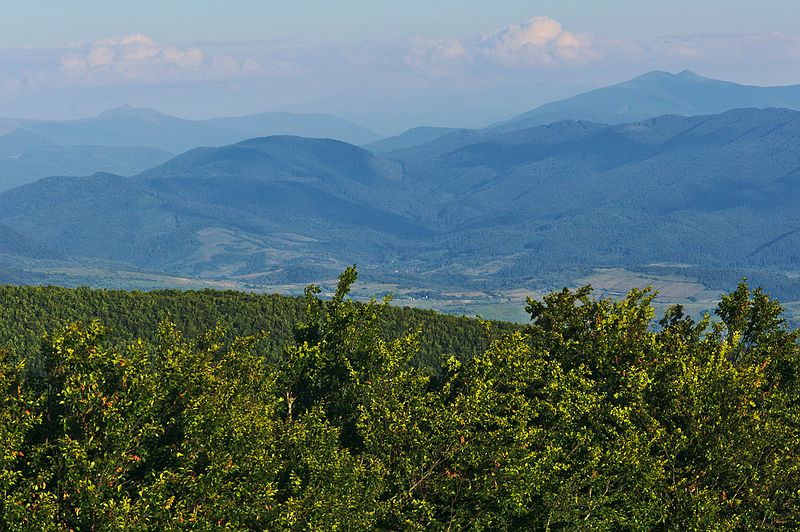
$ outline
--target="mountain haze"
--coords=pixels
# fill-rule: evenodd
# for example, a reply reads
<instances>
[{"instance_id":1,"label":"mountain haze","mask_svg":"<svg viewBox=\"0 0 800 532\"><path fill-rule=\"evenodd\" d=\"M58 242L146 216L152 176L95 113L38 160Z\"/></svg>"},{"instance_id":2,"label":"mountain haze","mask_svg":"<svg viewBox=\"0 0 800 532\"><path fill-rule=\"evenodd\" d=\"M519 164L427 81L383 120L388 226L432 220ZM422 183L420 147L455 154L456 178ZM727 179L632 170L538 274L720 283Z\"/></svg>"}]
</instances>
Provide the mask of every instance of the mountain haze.
<instances>
[{"instance_id":1,"label":"mountain haze","mask_svg":"<svg viewBox=\"0 0 800 532\"><path fill-rule=\"evenodd\" d=\"M35 181L42 178L56 175L67 176L79 176L99 172L106 172L124 175L133 175L169 160L175 155L155 148L80 145L76 146L40 145L26 148L19 154L0 156L0 191Z\"/></svg>"},{"instance_id":2,"label":"mountain haze","mask_svg":"<svg viewBox=\"0 0 800 532\"><path fill-rule=\"evenodd\" d=\"M590 98L601 111L627 98L627 114L671 108L674 113L613 125L580 118L532 126L543 114L484 129L417 128L361 148L344 141L283 135L253 138L224 146L196 148L130 177L101 172L85 177L50 177L0 194L0 222L15 232L5 240L35 245L6 245L8 257L32 257L41 248L71 260L98 260L184 277L270 284L330 278L348 264L358 262L374 279L406 285L488 290L551 279L561 283L596 268L646 269L658 266L729 284L745 274L779 281L780 289L800 294L800 283L793 280L800 258L800 112L784 108L738 108L712 114L681 116L692 109L738 103L790 103L796 87L758 89L683 74L651 73L621 85L572 99ZM99 119L163 125L173 119L148 111L124 108ZM269 121L269 115L210 121L209 127L231 131L237 122L241 134ZM46 131L14 130L6 136L18 143L41 141ZM30 152L62 154L77 147L36 146Z\"/></svg>"},{"instance_id":3,"label":"mountain haze","mask_svg":"<svg viewBox=\"0 0 800 532\"><path fill-rule=\"evenodd\" d=\"M379 139L380 135L364 127L330 114L322 113L315 113L305 114L282 112L267 112L236 117L211 119L202 121L203 124L234 132L239 135L241 139L274 135L285 135L335 139L358 145L373 142Z\"/></svg>"},{"instance_id":4,"label":"mountain haze","mask_svg":"<svg viewBox=\"0 0 800 532\"><path fill-rule=\"evenodd\" d=\"M290 275L330 275L349 261L357 261L376 276L462 286L507 286L566 268L641 267L654 263L683 264L715 270L788 271L800 261L800 153L794 148L800 141L800 112L783 109L739 109L716 115L692 117L666 116L631 124L613 125L568 121L510 132L495 129L453 132L421 146L380 157L341 141L281 136L253 139L225 147L195 149L131 178L102 174L81 178L50 178L0 194L0 222L67 256L100 258L183 275L281 282Z\"/></svg>"},{"instance_id":5,"label":"mountain haze","mask_svg":"<svg viewBox=\"0 0 800 532\"><path fill-rule=\"evenodd\" d=\"M122 175L133 175L167 161L177 153L200 146L222 146L253 137L283 134L340 139L356 144L372 143L380 137L372 131L331 115L319 114L264 113L237 117L195 121L177 118L149 109L123 106L86 119L54 121L0 119L0 191L54 175L75 176L104 172Z\"/></svg>"},{"instance_id":6,"label":"mountain haze","mask_svg":"<svg viewBox=\"0 0 800 532\"><path fill-rule=\"evenodd\" d=\"M167 115L152 109L123 106L101 113L95 117L73 120L53 121L0 119L0 153L9 152L8 144L14 143L18 151L20 146L31 147L34 143L66 146L81 145L126 146L144 146L175 153L201 146L219 146L229 144L252 137L282 134L334 138L357 144L362 144L378 140L380 136L363 127L331 115L319 114L263 113L238 117L203 120L188 120Z\"/></svg>"}]
</instances>

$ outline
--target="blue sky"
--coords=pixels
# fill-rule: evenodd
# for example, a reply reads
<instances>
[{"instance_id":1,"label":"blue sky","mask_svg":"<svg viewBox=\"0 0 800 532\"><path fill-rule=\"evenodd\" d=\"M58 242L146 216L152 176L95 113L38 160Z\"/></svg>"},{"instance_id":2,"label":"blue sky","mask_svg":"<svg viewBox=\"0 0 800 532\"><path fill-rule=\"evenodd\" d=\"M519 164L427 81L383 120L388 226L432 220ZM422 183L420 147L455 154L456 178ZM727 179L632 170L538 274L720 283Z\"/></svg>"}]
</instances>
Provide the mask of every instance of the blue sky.
<instances>
[{"instance_id":1,"label":"blue sky","mask_svg":"<svg viewBox=\"0 0 800 532\"><path fill-rule=\"evenodd\" d=\"M146 105L184 116L212 116L283 108L325 110L323 102L339 112L362 105L364 98L414 101L451 94L495 95L519 86L519 93L509 99L523 106L582 89L619 81L653 69L676 70L691 69L708 76L761 85L800 83L800 8L795 0L657 1L604 0L500 1L454 0L389 2L372 0L174 0L123 2L92 0L4 0L0 20L0 116L84 116L118 104Z\"/></svg>"},{"instance_id":2,"label":"blue sky","mask_svg":"<svg viewBox=\"0 0 800 532\"><path fill-rule=\"evenodd\" d=\"M223 40L293 39L299 43L317 43L402 36L409 33L469 35L539 15L554 17L566 26L614 37L640 38L661 35L796 32L800 21L800 8L795 0L706 0L700 1L664 0L551 0L547 1L513 0L406 0L399 2L368 0L140 0L133 2L117 2L106 0L4 0L0 47L55 45L69 41L96 39L127 33L146 33L163 40L187 41L200 40Z\"/></svg>"}]
</instances>

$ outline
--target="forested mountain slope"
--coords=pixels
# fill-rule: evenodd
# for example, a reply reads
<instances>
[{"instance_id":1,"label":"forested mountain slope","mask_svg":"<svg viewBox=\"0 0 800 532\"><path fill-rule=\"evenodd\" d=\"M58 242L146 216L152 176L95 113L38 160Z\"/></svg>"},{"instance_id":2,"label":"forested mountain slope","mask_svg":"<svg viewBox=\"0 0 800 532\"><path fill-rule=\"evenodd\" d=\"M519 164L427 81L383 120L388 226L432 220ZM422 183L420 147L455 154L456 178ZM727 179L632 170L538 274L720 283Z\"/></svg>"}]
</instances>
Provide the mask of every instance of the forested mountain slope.
<instances>
[{"instance_id":1,"label":"forested mountain slope","mask_svg":"<svg viewBox=\"0 0 800 532\"><path fill-rule=\"evenodd\" d=\"M429 215L432 220L448 224L458 236L492 234L488 256L524 252L530 262L557 264L562 261L602 264L664 261L708 264L789 267L796 263L797 198L800 193L800 152L796 148L800 132L800 112L770 109L766 110L736 110L718 115L690 118L667 116L634 124L607 126L577 122L566 122L509 133L487 134L460 148L400 153L409 176L432 187Z\"/></svg>"},{"instance_id":2,"label":"forested mountain slope","mask_svg":"<svg viewBox=\"0 0 800 532\"><path fill-rule=\"evenodd\" d=\"M187 338L196 338L219 325L233 335L248 336L268 332L262 344L264 355L272 358L279 357L282 346L291 340L294 327L303 319L307 299L274 294L254 294L237 291L193 290L125 291L82 288L72 289L49 286L0 286L0 349L7 348L37 358L43 336L56 333L73 322L90 323L97 319L107 327L107 340L121 348L138 338L155 338L161 322L168 320L177 326ZM484 324L476 320L417 309L391 306L384 309L379 327L388 339L410 332L420 331L420 363L434 368L451 356L465 361L485 350L492 337L520 329L516 325L493 321L490 334Z\"/></svg>"},{"instance_id":3,"label":"forested mountain slope","mask_svg":"<svg viewBox=\"0 0 800 532\"><path fill-rule=\"evenodd\" d=\"M330 277L349 262L358 262L376 279L462 287L507 286L569 268L642 267L654 263L690 266L705 271L793 273L800 261L800 201L800 113L785 109L738 109L715 115L688 117L669 115L630 124L610 125L571 121L507 132L492 129L449 133L425 144L380 156L339 141L281 136L255 139L224 147L196 149L132 178L101 174L85 178L50 178L0 194L0 222L39 244L67 256L95 257L188 276L256 279L266 284L280 282L291 272L302 272L303 281Z\"/></svg>"},{"instance_id":4,"label":"forested mountain slope","mask_svg":"<svg viewBox=\"0 0 800 532\"><path fill-rule=\"evenodd\" d=\"M0 254L16 255L33 258L58 258L60 255L53 250L49 249L34 241L22 235L5 225L0 224Z\"/></svg>"},{"instance_id":5,"label":"forested mountain slope","mask_svg":"<svg viewBox=\"0 0 800 532\"><path fill-rule=\"evenodd\" d=\"M226 268L230 274L277 271L277 275L296 264L311 272L321 262L328 269L341 269L341 264L333 260L361 260L429 233L429 229L397 212L404 203L398 184L403 172L398 163L378 159L365 150L338 141L292 137L273 137L243 142L229 147L193 150L162 166L131 179L102 173L87 178L51 178L7 192L0 199L6 220L23 233L36 234L36 240L71 255L99 257L143 266L195 274ZM390 195L398 198L390 208L386 200Z\"/></svg>"},{"instance_id":6,"label":"forested mountain slope","mask_svg":"<svg viewBox=\"0 0 800 532\"><path fill-rule=\"evenodd\" d=\"M408 130L396 136L390 137L366 144L363 147L377 154L389 153L422 145L430 142L444 136L461 130L457 128L420 126Z\"/></svg>"}]
</instances>

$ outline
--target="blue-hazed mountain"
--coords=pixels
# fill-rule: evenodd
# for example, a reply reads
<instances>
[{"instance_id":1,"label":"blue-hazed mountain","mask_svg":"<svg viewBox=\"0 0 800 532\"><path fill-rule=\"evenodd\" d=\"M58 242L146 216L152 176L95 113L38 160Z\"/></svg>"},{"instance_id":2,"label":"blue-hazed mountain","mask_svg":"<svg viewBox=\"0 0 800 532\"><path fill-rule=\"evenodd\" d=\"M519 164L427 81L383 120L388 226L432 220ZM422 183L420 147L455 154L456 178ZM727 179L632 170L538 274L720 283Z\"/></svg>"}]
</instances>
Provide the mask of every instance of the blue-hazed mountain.
<instances>
[{"instance_id":1,"label":"blue-hazed mountain","mask_svg":"<svg viewBox=\"0 0 800 532\"><path fill-rule=\"evenodd\" d=\"M381 154L390 153L423 145L460 130L457 128L435 127L427 126L420 126L408 130L396 136L383 139L362 146L376 154Z\"/></svg>"},{"instance_id":2,"label":"blue-hazed mountain","mask_svg":"<svg viewBox=\"0 0 800 532\"><path fill-rule=\"evenodd\" d=\"M0 256L18 256L37 259L56 259L61 258L61 255L53 250L32 239L22 235L4 224L0 224Z\"/></svg>"},{"instance_id":3,"label":"blue-hazed mountain","mask_svg":"<svg viewBox=\"0 0 800 532\"><path fill-rule=\"evenodd\" d=\"M306 272L319 268L334 271L342 266L337 257L347 260L372 257L429 234L429 229L402 214L402 202L398 184L403 174L399 163L376 158L366 150L339 141L293 137L271 137L248 140L228 147L194 149L158 167L130 178L105 173L81 178L52 177L0 194L1 218L24 234L36 235L39 242L73 256L122 261L141 267L192 275L217 274L280 274L294 265L302 265ZM399 199L390 209L384 205L382 194L393 194Z\"/></svg>"},{"instance_id":4,"label":"blue-hazed mountain","mask_svg":"<svg viewBox=\"0 0 800 532\"><path fill-rule=\"evenodd\" d=\"M343 187L350 186L355 182L366 184L379 184L383 181L400 179L402 171L397 163L377 158L366 150L344 142L328 139L315 139L292 136L273 136L250 139L231 145L218 148L196 148L172 159L164 164L140 174L139 178L176 178L209 179L222 177L235 178L317 180L324 186L330 186L336 183Z\"/></svg>"},{"instance_id":5,"label":"blue-hazed mountain","mask_svg":"<svg viewBox=\"0 0 800 532\"><path fill-rule=\"evenodd\" d=\"M564 122L507 133L486 133L472 143L452 149L408 152L403 161L408 175L429 187L426 220L450 227L443 249L460 249L465 241L482 248L475 256L506 258L506 264L493 275L515 277L539 270L551 270L566 264L620 266L666 262L722 267L797 269L800 252L800 113L784 109L739 109L717 115L694 117L665 116L636 123L612 126L581 122Z\"/></svg>"},{"instance_id":6,"label":"blue-hazed mountain","mask_svg":"<svg viewBox=\"0 0 800 532\"><path fill-rule=\"evenodd\" d=\"M0 191L7 190L45 177L57 175L66 176L80 176L100 172L106 172L124 175L134 175L170 159L176 155L155 148L112 146L89 146L85 145L73 146L38 145L21 149L20 153L0 155Z\"/></svg>"},{"instance_id":7,"label":"blue-hazed mountain","mask_svg":"<svg viewBox=\"0 0 800 532\"><path fill-rule=\"evenodd\" d=\"M192 150L160 166L131 178L103 174L84 178L50 178L0 194L0 223L67 256L96 257L184 275L280 281L291 271L306 271L308 281L333 273L344 264L358 261L373 277L462 287L518 286L523 280L571 268L638 267L656 263L678 264L708 271L792 272L798 270L800 252L800 112L783 109L738 109L715 115L688 117L671 115L620 125L567 121L508 132L495 129L453 132L423 145L381 156L339 141L282 137L255 139L220 148Z\"/></svg>"},{"instance_id":8,"label":"blue-hazed mountain","mask_svg":"<svg viewBox=\"0 0 800 532\"><path fill-rule=\"evenodd\" d=\"M377 141L381 136L373 131L355 123L327 113L312 113L304 114L284 112L265 112L256 114L235 117L211 119L202 121L203 124L233 132L239 136L235 140L276 135L287 135L341 140L356 145L361 145Z\"/></svg>"},{"instance_id":9,"label":"blue-hazed mountain","mask_svg":"<svg viewBox=\"0 0 800 532\"><path fill-rule=\"evenodd\" d=\"M364 96L331 96L318 101L284 106L276 109L298 113L323 112L346 118L385 135L398 135L405 131L422 125L467 128L483 127L506 117L515 115L545 103L577 94L593 87L585 83L575 82L556 82L540 79L509 85L495 86L491 85L464 92L433 93L408 97L393 97L378 95Z\"/></svg>"},{"instance_id":10,"label":"blue-hazed mountain","mask_svg":"<svg viewBox=\"0 0 800 532\"><path fill-rule=\"evenodd\" d=\"M124 106L101 113L95 117L60 121L4 119L0 120L0 129L9 132L0 137L0 146L4 145L8 136L23 133L39 140L39 144L62 146L88 145L109 146L141 146L155 148L175 153L203 144L215 136L221 136L223 132L211 127L205 127L192 121L169 116L150 109L136 108Z\"/></svg>"},{"instance_id":11,"label":"blue-hazed mountain","mask_svg":"<svg viewBox=\"0 0 800 532\"><path fill-rule=\"evenodd\" d=\"M570 98L546 104L495 126L499 130L510 131L565 120L584 120L612 124L638 121L667 114L690 116L716 114L736 108L787 108L800 110L800 85L768 87L740 85L736 83L706 78L689 71L673 74L666 72L654 71L621 83L583 93Z\"/></svg>"},{"instance_id":12,"label":"blue-hazed mountain","mask_svg":"<svg viewBox=\"0 0 800 532\"><path fill-rule=\"evenodd\" d=\"M375 141L380 136L364 128L330 115L318 114L264 113L246 116L195 121L168 116L151 109L142 109L124 106L87 119L58 121L45 121L0 119L0 191L53 175L72 176L87 175L99 172L123 175L133 175L167 161L177 153L199 146L222 146L253 137L284 134L341 139L357 144Z\"/></svg>"},{"instance_id":13,"label":"blue-hazed mountain","mask_svg":"<svg viewBox=\"0 0 800 532\"><path fill-rule=\"evenodd\" d=\"M102 113L95 117L72 120L55 121L0 119L0 154L10 152L8 145L14 146L19 154L22 149L44 144L65 146L84 145L121 146L144 146L175 153L201 146L219 146L229 144L252 137L287 134L311 137L333 138L357 144L363 144L377 140L381 137L365 128L331 115L317 114L265 113L238 117L203 120L188 120L167 115L152 109L123 106Z\"/></svg>"},{"instance_id":14,"label":"blue-hazed mountain","mask_svg":"<svg viewBox=\"0 0 800 532\"><path fill-rule=\"evenodd\" d=\"M2 121L0 121L0 157L9 158L19 157L23 153L28 150L35 148L50 146L52 143L49 139L37 133L22 128L18 128L16 123L10 123L4 125L8 127L4 129Z\"/></svg>"}]
</instances>

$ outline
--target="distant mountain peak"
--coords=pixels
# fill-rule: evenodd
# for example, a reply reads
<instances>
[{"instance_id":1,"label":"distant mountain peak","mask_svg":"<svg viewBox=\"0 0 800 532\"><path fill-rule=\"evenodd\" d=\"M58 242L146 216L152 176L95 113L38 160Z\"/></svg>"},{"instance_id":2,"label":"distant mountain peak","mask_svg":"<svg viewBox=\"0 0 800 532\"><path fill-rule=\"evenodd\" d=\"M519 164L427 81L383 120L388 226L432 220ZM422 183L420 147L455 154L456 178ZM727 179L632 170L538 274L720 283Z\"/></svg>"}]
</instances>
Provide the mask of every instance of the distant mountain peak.
<instances>
[{"instance_id":1,"label":"distant mountain peak","mask_svg":"<svg viewBox=\"0 0 800 532\"><path fill-rule=\"evenodd\" d=\"M149 120L162 120L170 117L152 108L136 107L126 104L105 111L97 115L97 118L102 119L106 119L120 117L131 117Z\"/></svg>"},{"instance_id":2,"label":"distant mountain peak","mask_svg":"<svg viewBox=\"0 0 800 532\"><path fill-rule=\"evenodd\" d=\"M633 78L629 81L639 80L652 79L666 79L672 77L676 75L667 71L653 70L640 75Z\"/></svg>"},{"instance_id":3,"label":"distant mountain peak","mask_svg":"<svg viewBox=\"0 0 800 532\"><path fill-rule=\"evenodd\" d=\"M258 149L315 149L327 146L335 146L341 149L354 152L368 152L364 149L337 139L325 138L314 138L295 135L270 135L268 136L256 137L240 141L231 145L234 146Z\"/></svg>"},{"instance_id":4,"label":"distant mountain peak","mask_svg":"<svg viewBox=\"0 0 800 532\"><path fill-rule=\"evenodd\" d=\"M777 87L763 87L746 85L705 77L687 69L677 73L655 70L613 85L596 89L562 100L547 104L494 126L506 130L520 129L570 119L612 124L635 122L663 115L695 116L717 114L736 108L759 108L779 107L800 110L800 85Z\"/></svg>"},{"instance_id":5,"label":"distant mountain peak","mask_svg":"<svg viewBox=\"0 0 800 532\"><path fill-rule=\"evenodd\" d=\"M719 80L714 80L700 75L690 70L686 69L676 73L659 70L650 71L620 84L624 85L640 81L657 82L675 80L694 82L716 82Z\"/></svg>"},{"instance_id":6,"label":"distant mountain peak","mask_svg":"<svg viewBox=\"0 0 800 532\"><path fill-rule=\"evenodd\" d=\"M686 78L691 79L710 79L699 75L692 71L687 69L685 69L675 75L678 77Z\"/></svg>"},{"instance_id":7,"label":"distant mountain peak","mask_svg":"<svg viewBox=\"0 0 800 532\"><path fill-rule=\"evenodd\" d=\"M326 176L335 175L352 180L370 181L395 178L400 166L378 160L369 150L334 139L310 138L288 135L275 135L248 139L231 145L209 148L197 148L184 153L161 165L139 174L138 178L170 178L178 176L187 177L217 178L223 176L237 179L246 177L269 178L292 176Z\"/></svg>"}]
</instances>

